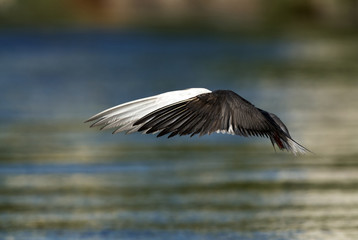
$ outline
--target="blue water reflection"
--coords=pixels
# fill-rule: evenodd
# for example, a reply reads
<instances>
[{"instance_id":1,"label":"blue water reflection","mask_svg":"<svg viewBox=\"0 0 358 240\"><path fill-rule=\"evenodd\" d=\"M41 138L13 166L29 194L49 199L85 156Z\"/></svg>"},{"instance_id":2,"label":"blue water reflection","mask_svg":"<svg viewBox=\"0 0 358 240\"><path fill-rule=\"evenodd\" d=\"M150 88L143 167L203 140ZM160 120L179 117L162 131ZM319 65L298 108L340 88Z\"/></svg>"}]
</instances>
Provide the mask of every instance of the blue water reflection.
<instances>
[{"instance_id":1,"label":"blue water reflection","mask_svg":"<svg viewBox=\"0 0 358 240\"><path fill-rule=\"evenodd\" d=\"M60 117L65 118L82 115L76 113L85 107L95 110L94 103L107 105L172 89L179 89L202 86L212 88L219 87L228 89L240 81L240 89L249 81L252 88L256 83L250 79L250 71L255 72L254 68L241 71L247 67L271 60L284 61L284 54L285 44L274 42L252 42L247 40L235 41L224 40L216 37L211 38L190 36L167 36L138 33L43 33L13 33L3 34L0 38L1 45L0 68L3 80L2 104L1 108L8 110L3 115L8 118L10 114L18 119L20 114L28 114L23 117ZM22 111L13 111L20 107ZM92 99L91 104L84 104Z\"/></svg>"}]
</instances>

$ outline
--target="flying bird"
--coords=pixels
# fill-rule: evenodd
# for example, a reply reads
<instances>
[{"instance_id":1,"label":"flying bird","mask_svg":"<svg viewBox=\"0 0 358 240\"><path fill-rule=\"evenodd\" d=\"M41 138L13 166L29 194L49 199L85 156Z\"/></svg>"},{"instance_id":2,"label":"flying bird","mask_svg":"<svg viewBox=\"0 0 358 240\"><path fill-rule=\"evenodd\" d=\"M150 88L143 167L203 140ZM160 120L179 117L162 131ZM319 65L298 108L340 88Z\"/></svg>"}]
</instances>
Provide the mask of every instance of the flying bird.
<instances>
[{"instance_id":1,"label":"flying bird","mask_svg":"<svg viewBox=\"0 0 358 240\"><path fill-rule=\"evenodd\" d=\"M172 91L153 96L132 101L107 109L89 118L86 122L95 122L89 127L101 127L101 130L106 129L115 128L113 133L124 132L128 133L139 132L147 134L154 133L159 137L169 134L168 138L178 135L201 135L210 134L214 132L228 134L244 136L244 137L253 136L266 137L270 139L274 149L276 144L280 150L286 150L296 155L308 152L310 151L293 140L285 124L274 114L268 112L256 107L248 101L234 92L229 90L219 90L213 91L203 88L191 88L184 90Z\"/></svg>"}]
</instances>

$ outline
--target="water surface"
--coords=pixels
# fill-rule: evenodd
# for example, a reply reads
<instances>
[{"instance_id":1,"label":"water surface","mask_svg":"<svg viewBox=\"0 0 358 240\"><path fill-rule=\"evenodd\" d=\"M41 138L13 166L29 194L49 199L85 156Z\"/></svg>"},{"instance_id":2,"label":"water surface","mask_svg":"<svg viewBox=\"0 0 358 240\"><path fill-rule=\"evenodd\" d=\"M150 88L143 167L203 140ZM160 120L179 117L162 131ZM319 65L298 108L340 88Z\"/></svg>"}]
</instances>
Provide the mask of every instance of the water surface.
<instances>
[{"instance_id":1,"label":"water surface","mask_svg":"<svg viewBox=\"0 0 358 240\"><path fill-rule=\"evenodd\" d=\"M121 32L35 32L31 33L3 32L0 39L0 239L336 239L355 239L358 235L358 135L357 47L354 39L334 40L231 39L207 36L174 36ZM232 89L259 107L276 113L286 122L294 138L315 153L307 156L295 157L283 152L275 153L268 140L251 139L215 134L204 137L161 139L140 134L124 135L90 129L82 122L95 113L122 102L171 90L198 87Z\"/></svg>"}]
</instances>

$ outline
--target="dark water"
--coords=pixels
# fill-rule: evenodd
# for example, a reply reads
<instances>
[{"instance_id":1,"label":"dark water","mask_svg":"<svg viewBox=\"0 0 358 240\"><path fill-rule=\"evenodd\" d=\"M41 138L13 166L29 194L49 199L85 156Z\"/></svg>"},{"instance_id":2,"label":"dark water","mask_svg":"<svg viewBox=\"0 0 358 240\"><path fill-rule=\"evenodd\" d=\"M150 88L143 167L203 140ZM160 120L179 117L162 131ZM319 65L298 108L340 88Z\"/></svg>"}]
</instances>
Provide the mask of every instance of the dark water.
<instances>
[{"instance_id":1,"label":"dark water","mask_svg":"<svg viewBox=\"0 0 358 240\"><path fill-rule=\"evenodd\" d=\"M225 38L206 36L172 36L143 33L83 32L26 32L1 32L0 40L0 239L331 239L356 239L358 235L358 95L357 87L358 63L356 39L319 39L301 40ZM296 158L286 153L275 153L267 140L250 139L216 134L204 137L163 139L139 134L127 135L116 135L91 129L82 122L94 113L122 102L171 90L198 87L232 89L262 108L277 113L287 124L295 139L316 153Z\"/></svg>"}]
</instances>

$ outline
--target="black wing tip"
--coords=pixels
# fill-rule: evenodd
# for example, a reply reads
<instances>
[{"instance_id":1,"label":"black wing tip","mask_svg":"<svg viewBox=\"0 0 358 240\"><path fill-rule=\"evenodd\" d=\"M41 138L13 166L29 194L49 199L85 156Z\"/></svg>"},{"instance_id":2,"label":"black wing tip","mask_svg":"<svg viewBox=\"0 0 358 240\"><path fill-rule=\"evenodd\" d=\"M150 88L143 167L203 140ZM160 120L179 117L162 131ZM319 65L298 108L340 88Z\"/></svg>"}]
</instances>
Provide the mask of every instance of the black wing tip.
<instances>
[{"instance_id":1,"label":"black wing tip","mask_svg":"<svg viewBox=\"0 0 358 240\"><path fill-rule=\"evenodd\" d=\"M83 122L86 123L91 122L96 120L100 118L100 115L99 117L97 113L96 115L92 116Z\"/></svg>"},{"instance_id":2,"label":"black wing tip","mask_svg":"<svg viewBox=\"0 0 358 240\"><path fill-rule=\"evenodd\" d=\"M85 124L89 123L93 122L92 124L88 127L90 128L96 127L96 122L94 122L93 121L95 120L93 120L89 119L83 122Z\"/></svg>"}]
</instances>

